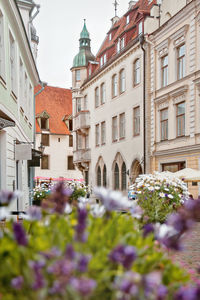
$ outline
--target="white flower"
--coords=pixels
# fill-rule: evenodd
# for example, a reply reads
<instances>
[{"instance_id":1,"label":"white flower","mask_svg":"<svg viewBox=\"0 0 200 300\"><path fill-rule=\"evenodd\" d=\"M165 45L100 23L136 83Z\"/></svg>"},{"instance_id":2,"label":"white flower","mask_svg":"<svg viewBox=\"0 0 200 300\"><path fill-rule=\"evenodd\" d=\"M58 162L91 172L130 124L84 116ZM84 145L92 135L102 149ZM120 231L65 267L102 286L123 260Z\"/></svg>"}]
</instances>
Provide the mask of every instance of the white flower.
<instances>
[{"instance_id":1,"label":"white flower","mask_svg":"<svg viewBox=\"0 0 200 300\"><path fill-rule=\"evenodd\" d=\"M157 223L155 227L156 228L155 232L156 230L156 235L158 239L162 239L167 236L170 236L168 237L172 236L178 232L173 228L175 227L171 226L170 226L166 224L162 224L162 225L159 223Z\"/></svg>"},{"instance_id":2,"label":"white flower","mask_svg":"<svg viewBox=\"0 0 200 300\"><path fill-rule=\"evenodd\" d=\"M96 218L98 217L102 217L104 215L105 211L106 211L104 206L102 205L97 204L93 204L92 206L91 204L91 208L90 212L92 216Z\"/></svg>"},{"instance_id":3,"label":"white flower","mask_svg":"<svg viewBox=\"0 0 200 300\"><path fill-rule=\"evenodd\" d=\"M71 208L70 204L67 203L65 207L64 213L65 211L66 214L70 214L72 211L72 206Z\"/></svg>"},{"instance_id":4,"label":"white flower","mask_svg":"<svg viewBox=\"0 0 200 300\"><path fill-rule=\"evenodd\" d=\"M160 187L159 186L155 186L155 190L160 190Z\"/></svg>"},{"instance_id":5,"label":"white flower","mask_svg":"<svg viewBox=\"0 0 200 300\"><path fill-rule=\"evenodd\" d=\"M168 194L168 198L173 199L174 197L170 194Z\"/></svg>"},{"instance_id":6,"label":"white flower","mask_svg":"<svg viewBox=\"0 0 200 300\"><path fill-rule=\"evenodd\" d=\"M161 192L160 194L159 192L159 196L162 198L166 197L165 196L165 194Z\"/></svg>"},{"instance_id":7,"label":"white flower","mask_svg":"<svg viewBox=\"0 0 200 300\"><path fill-rule=\"evenodd\" d=\"M9 215L8 211L6 207L0 207L0 221L6 219Z\"/></svg>"},{"instance_id":8,"label":"white flower","mask_svg":"<svg viewBox=\"0 0 200 300\"><path fill-rule=\"evenodd\" d=\"M169 191L169 189L165 187L165 191Z\"/></svg>"},{"instance_id":9,"label":"white flower","mask_svg":"<svg viewBox=\"0 0 200 300\"><path fill-rule=\"evenodd\" d=\"M151 186L147 189L150 191L154 191L154 187L152 186Z\"/></svg>"}]
</instances>

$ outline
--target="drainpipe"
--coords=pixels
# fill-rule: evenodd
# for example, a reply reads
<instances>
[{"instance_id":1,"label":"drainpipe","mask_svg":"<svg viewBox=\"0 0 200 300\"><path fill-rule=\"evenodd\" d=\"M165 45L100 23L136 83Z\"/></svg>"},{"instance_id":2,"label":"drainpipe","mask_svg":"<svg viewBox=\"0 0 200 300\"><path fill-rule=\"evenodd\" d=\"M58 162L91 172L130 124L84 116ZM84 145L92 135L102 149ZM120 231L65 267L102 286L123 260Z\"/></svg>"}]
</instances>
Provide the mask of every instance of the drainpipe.
<instances>
[{"instance_id":1,"label":"drainpipe","mask_svg":"<svg viewBox=\"0 0 200 300\"><path fill-rule=\"evenodd\" d=\"M144 170L143 171L145 175L146 171L146 123L145 125L146 117L146 106L145 99L146 81L146 67L145 63L146 55L145 50L143 46L145 42L144 35L143 33L139 35L139 40L141 48L143 52L143 156L144 166Z\"/></svg>"}]
</instances>

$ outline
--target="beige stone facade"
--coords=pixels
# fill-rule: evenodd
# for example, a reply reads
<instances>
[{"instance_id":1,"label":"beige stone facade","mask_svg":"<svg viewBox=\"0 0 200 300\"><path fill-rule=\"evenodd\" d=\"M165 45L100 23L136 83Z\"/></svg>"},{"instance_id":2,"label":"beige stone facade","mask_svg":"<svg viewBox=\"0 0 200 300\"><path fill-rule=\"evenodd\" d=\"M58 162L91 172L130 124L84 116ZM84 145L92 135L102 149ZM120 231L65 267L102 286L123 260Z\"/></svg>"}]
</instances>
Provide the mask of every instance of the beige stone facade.
<instances>
[{"instance_id":1,"label":"beige stone facade","mask_svg":"<svg viewBox=\"0 0 200 300\"><path fill-rule=\"evenodd\" d=\"M187 167L196 169L200 169L200 54L199 50L200 44L200 1L189 1L185 6L185 1L168 1L164 0L160 8L161 12L161 26L148 37L147 41L149 45L149 58L150 69L148 74L150 83L149 103L151 103L151 127L150 140L151 171L157 170L162 171L166 170L173 171L177 171L182 168ZM197 183L189 183L189 189L195 198L200 192Z\"/></svg>"}]
</instances>

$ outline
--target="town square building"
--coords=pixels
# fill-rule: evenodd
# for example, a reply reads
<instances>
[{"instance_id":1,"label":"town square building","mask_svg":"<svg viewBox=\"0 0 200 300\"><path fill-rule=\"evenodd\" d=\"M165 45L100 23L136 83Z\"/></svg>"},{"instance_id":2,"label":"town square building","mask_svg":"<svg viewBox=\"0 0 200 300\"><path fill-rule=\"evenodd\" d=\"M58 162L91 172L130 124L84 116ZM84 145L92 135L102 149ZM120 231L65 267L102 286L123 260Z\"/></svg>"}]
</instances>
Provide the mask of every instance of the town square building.
<instances>
[{"instance_id":1,"label":"town square building","mask_svg":"<svg viewBox=\"0 0 200 300\"><path fill-rule=\"evenodd\" d=\"M39 83L39 77L35 61L37 49L38 38L32 24L33 18L38 12L38 7L33 1L29 0L18 1L12 0L1 0L0 3L0 189L12 191L16 189L20 190L23 194L12 205L11 210L24 210L29 204L29 188L31 184L32 171L27 162L32 160L32 152L34 137L34 87Z\"/></svg>"},{"instance_id":2,"label":"town square building","mask_svg":"<svg viewBox=\"0 0 200 300\"><path fill-rule=\"evenodd\" d=\"M44 149L39 166L35 168L35 180L37 183L46 182L55 182L61 180L82 180L82 173L73 165L73 137L72 132L73 128L72 119L72 94L71 90L62 88L49 86L47 85L41 93L36 96L36 149L40 150ZM34 93L36 93L41 90L41 86L37 86Z\"/></svg>"}]
</instances>

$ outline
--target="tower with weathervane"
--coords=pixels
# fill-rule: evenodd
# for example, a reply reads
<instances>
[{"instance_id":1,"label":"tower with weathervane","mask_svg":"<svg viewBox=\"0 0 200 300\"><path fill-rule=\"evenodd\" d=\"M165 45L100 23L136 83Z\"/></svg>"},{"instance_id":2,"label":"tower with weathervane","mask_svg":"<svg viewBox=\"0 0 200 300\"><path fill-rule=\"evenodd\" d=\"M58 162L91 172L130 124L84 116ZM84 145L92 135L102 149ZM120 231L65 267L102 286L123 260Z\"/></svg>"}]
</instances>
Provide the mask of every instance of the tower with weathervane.
<instances>
[{"instance_id":1,"label":"tower with weathervane","mask_svg":"<svg viewBox=\"0 0 200 300\"><path fill-rule=\"evenodd\" d=\"M91 159L91 152L89 142L90 120L90 112L88 109L88 100L87 95L83 96L81 89L81 87L84 81L90 74L88 74L88 66L89 62L93 67L96 63L95 60L95 56L92 54L90 44L91 40L90 39L89 33L86 27L86 20L84 20L84 25L82 31L80 35L79 44L79 53L75 56L73 61L73 65L71 69L72 73L72 93L73 115L73 124L74 156L74 163L82 172L85 179L86 184L88 184L89 168L90 163Z\"/></svg>"}]
</instances>

